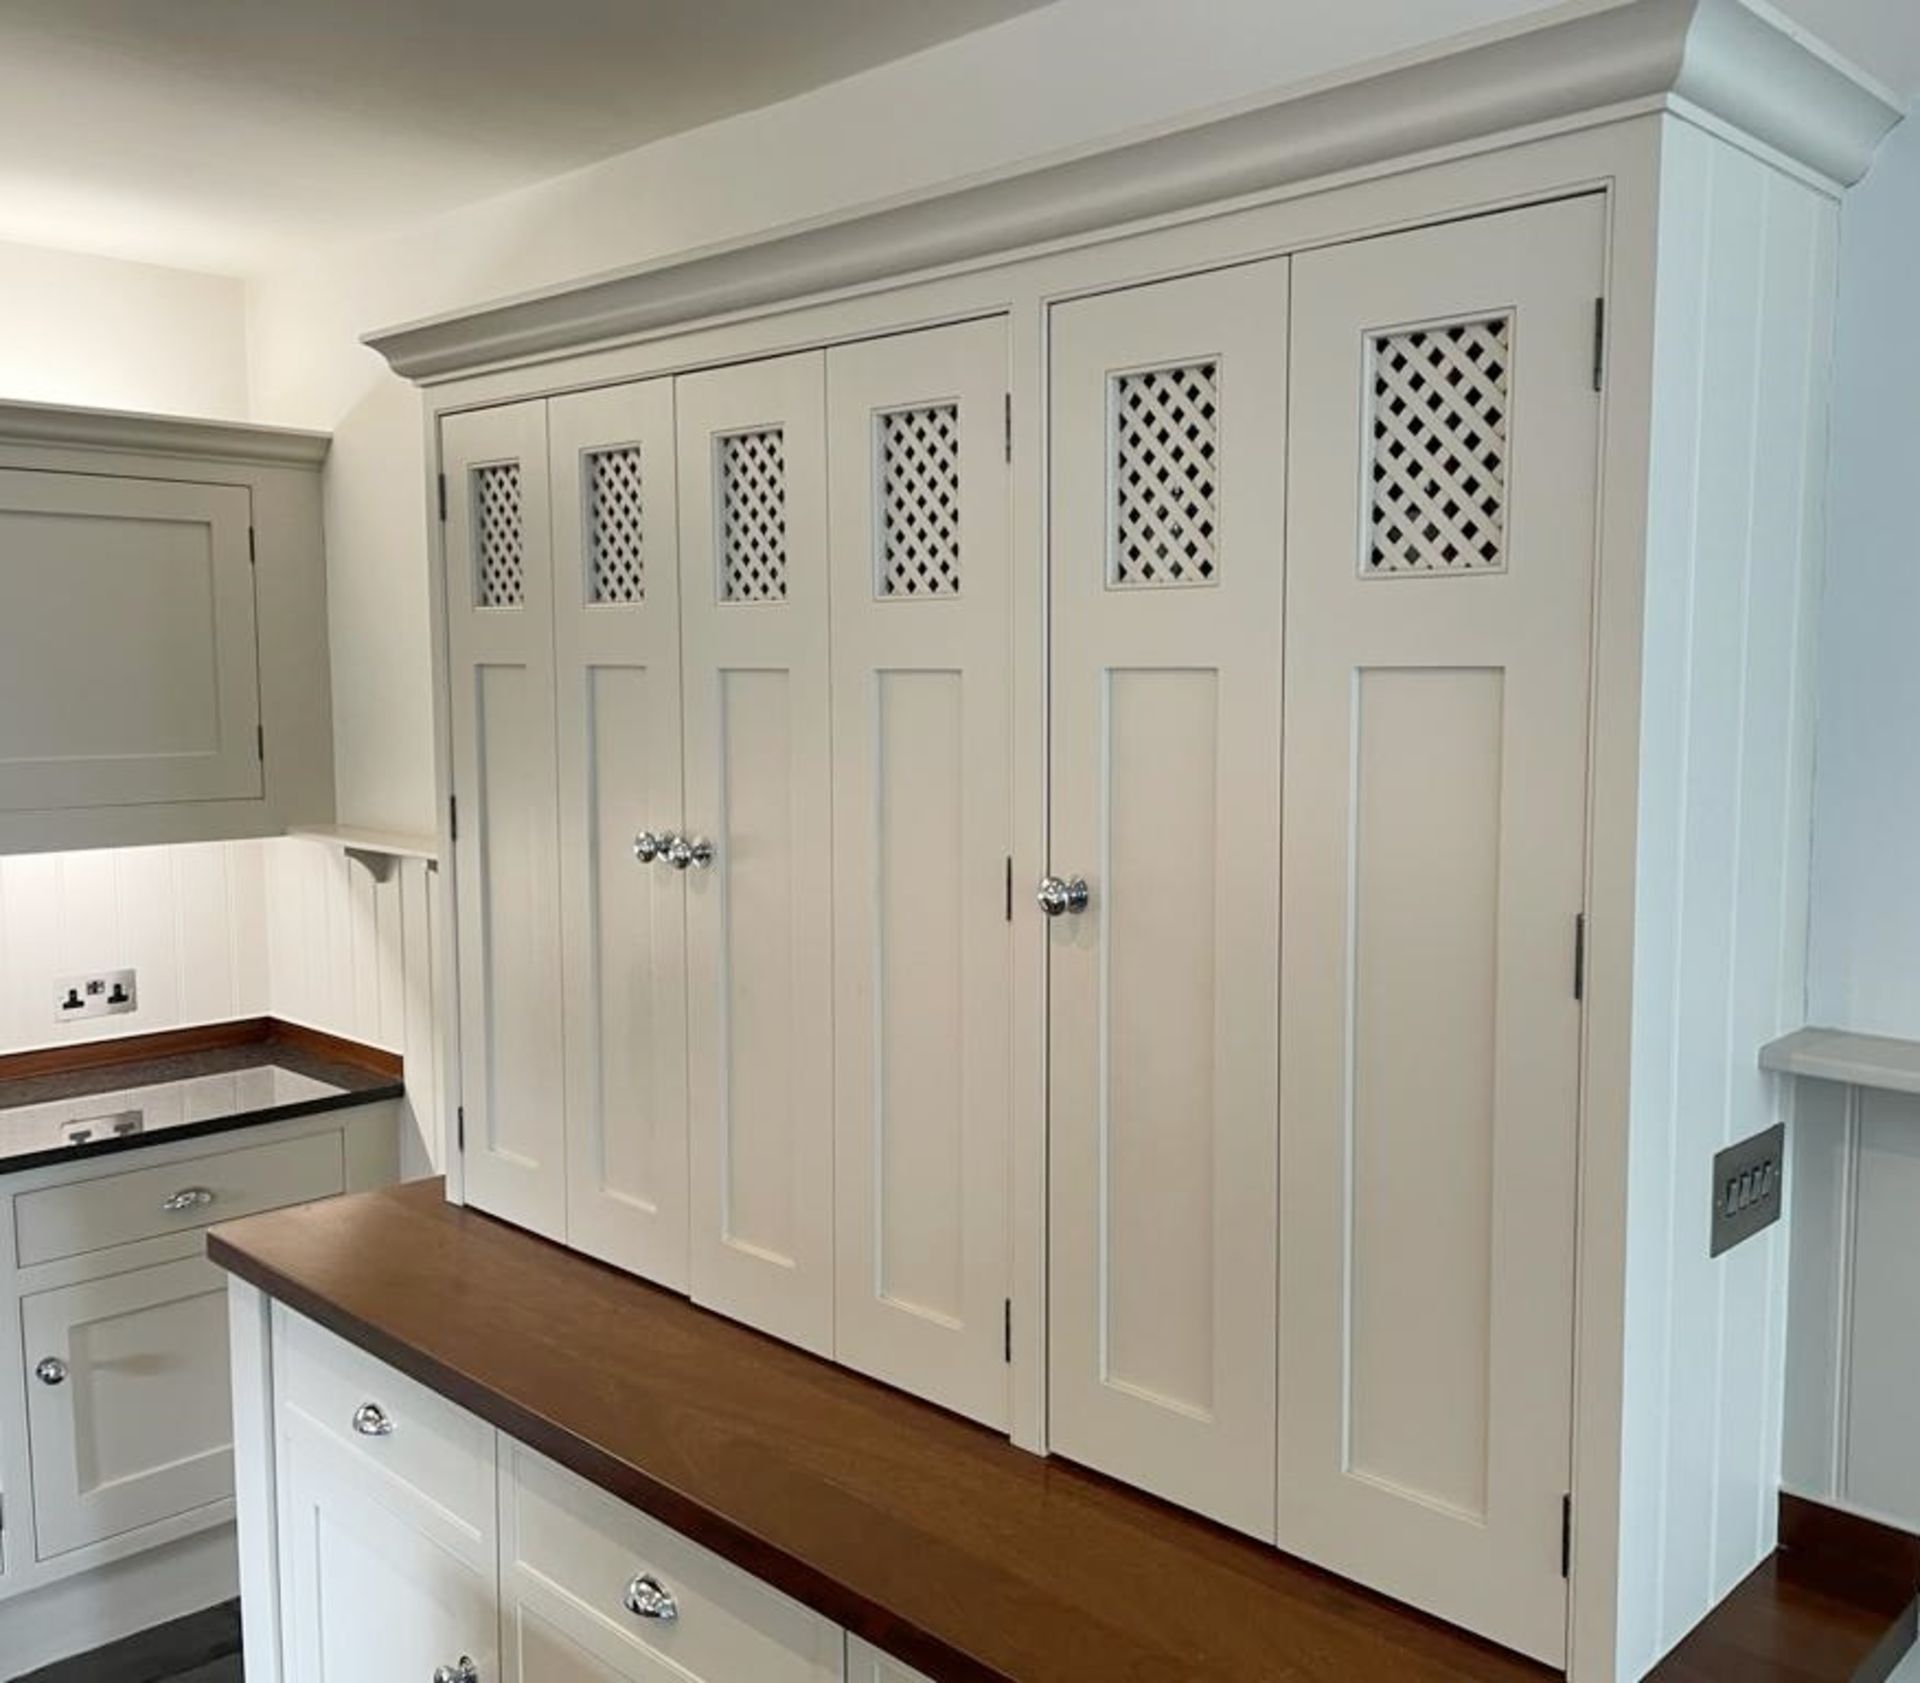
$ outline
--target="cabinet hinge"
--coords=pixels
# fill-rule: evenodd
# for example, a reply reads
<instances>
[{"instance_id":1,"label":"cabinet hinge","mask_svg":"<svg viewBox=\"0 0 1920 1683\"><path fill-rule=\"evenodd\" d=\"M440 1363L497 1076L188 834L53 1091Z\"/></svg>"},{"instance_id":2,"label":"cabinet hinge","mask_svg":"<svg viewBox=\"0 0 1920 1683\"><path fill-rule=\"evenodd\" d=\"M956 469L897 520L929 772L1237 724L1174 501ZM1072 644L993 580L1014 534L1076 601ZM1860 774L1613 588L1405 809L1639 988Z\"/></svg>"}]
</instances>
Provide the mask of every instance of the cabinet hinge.
<instances>
[{"instance_id":1,"label":"cabinet hinge","mask_svg":"<svg viewBox=\"0 0 1920 1683\"><path fill-rule=\"evenodd\" d=\"M446 474L443 472L437 475L437 489L438 519L444 523L448 518L448 491Z\"/></svg>"},{"instance_id":2,"label":"cabinet hinge","mask_svg":"<svg viewBox=\"0 0 1920 1683\"><path fill-rule=\"evenodd\" d=\"M1604 390L1606 340L1606 301L1604 297L1597 297L1594 302L1592 388L1597 393Z\"/></svg>"},{"instance_id":3,"label":"cabinet hinge","mask_svg":"<svg viewBox=\"0 0 1920 1683\"><path fill-rule=\"evenodd\" d=\"M1011 392L1004 396L1004 450L1006 462L1011 463L1013 459L1013 417Z\"/></svg>"},{"instance_id":4,"label":"cabinet hinge","mask_svg":"<svg viewBox=\"0 0 1920 1683\"><path fill-rule=\"evenodd\" d=\"M1586 916L1584 912L1576 914L1574 932L1573 995L1576 1001L1583 1001L1586 960Z\"/></svg>"},{"instance_id":5,"label":"cabinet hinge","mask_svg":"<svg viewBox=\"0 0 1920 1683\"><path fill-rule=\"evenodd\" d=\"M257 537L255 528L250 525L248 534L249 542L249 560L251 566L257 566Z\"/></svg>"},{"instance_id":6,"label":"cabinet hinge","mask_svg":"<svg viewBox=\"0 0 1920 1683\"><path fill-rule=\"evenodd\" d=\"M256 736L257 758L263 765L265 756L264 745L264 724L256 724Z\"/></svg>"},{"instance_id":7,"label":"cabinet hinge","mask_svg":"<svg viewBox=\"0 0 1920 1683\"><path fill-rule=\"evenodd\" d=\"M1012 1361L1012 1307L1011 1298L1003 1300L1003 1360L1009 1365Z\"/></svg>"},{"instance_id":8,"label":"cabinet hinge","mask_svg":"<svg viewBox=\"0 0 1920 1683\"><path fill-rule=\"evenodd\" d=\"M1571 1559L1573 1538L1572 1515L1572 1497L1570 1493L1563 1496L1562 1509L1561 1542L1561 1576L1565 1579L1570 1578Z\"/></svg>"},{"instance_id":9,"label":"cabinet hinge","mask_svg":"<svg viewBox=\"0 0 1920 1683\"><path fill-rule=\"evenodd\" d=\"M457 796L449 794L449 841L457 841L458 837L457 804Z\"/></svg>"},{"instance_id":10,"label":"cabinet hinge","mask_svg":"<svg viewBox=\"0 0 1920 1683\"><path fill-rule=\"evenodd\" d=\"M457 1107L456 1114L456 1137L457 1149L463 1153L465 1149L465 1126L464 1105Z\"/></svg>"},{"instance_id":11,"label":"cabinet hinge","mask_svg":"<svg viewBox=\"0 0 1920 1683\"><path fill-rule=\"evenodd\" d=\"M1004 910L1005 920L1011 924L1013 920L1013 858L1007 855L1005 862L1005 887Z\"/></svg>"}]
</instances>

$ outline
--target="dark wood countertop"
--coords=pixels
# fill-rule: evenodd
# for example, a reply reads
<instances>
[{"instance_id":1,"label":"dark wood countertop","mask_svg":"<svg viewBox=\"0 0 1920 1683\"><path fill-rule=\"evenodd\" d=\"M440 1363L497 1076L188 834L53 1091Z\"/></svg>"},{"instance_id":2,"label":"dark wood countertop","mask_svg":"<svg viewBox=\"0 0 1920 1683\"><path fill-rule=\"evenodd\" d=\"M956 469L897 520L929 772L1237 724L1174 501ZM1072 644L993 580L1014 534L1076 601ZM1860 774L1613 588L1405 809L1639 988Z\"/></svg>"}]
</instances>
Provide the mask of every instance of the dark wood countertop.
<instances>
[{"instance_id":1,"label":"dark wood countertop","mask_svg":"<svg viewBox=\"0 0 1920 1683\"><path fill-rule=\"evenodd\" d=\"M226 1269L943 1683L1164 1683L1201 1678L1247 1683L1532 1683L1551 1674L1254 1543L1071 1466L1025 1454L994 1434L741 1327L674 1296L445 1200L438 1180L258 1216L213 1230L208 1253Z\"/></svg>"}]
</instances>

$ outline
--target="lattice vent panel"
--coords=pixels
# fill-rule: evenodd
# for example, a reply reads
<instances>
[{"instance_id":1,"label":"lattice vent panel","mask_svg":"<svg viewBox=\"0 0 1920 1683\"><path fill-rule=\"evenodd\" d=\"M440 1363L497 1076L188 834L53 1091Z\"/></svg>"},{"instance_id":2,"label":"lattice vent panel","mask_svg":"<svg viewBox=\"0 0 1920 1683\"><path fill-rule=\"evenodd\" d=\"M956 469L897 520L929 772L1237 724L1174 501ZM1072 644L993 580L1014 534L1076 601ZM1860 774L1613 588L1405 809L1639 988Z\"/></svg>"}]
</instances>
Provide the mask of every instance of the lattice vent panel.
<instances>
[{"instance_id":1,"label":"lattice vent panel","mask_svg":"<svg viewBox=\"0 0 1920 1683\"><path fill-rule=\"evenodd\" d=\"M783 433L777 428L728 435L719 440L722 538L721 595L725 602L751 603L783 600L787 594L787 523Z\"/></svg>"},{"instance_id":2,"label":"lattice vent panel","mask_svg":"<svg viewBox=\"0 0 1920 1683\"><path fill-rule=\"evenodd\" d=\"M1372 337L1370 534L1362 574L1372 577L1505 571L1507 564L1509 428L1511 412L1512 318L1505 316Z\"/></svg>"},{"instance_id":3,"label":"lattice vent panel","mask_svg":"<svg viewBox=\"0 0 1920 1683\"><path fill-rule=\"evenodd\" d=\"M879 594L884 597L955 596L960 590L959 407L950 403L888 412L879 417L880 520Z\"/></svg>"},{"instance_id":4,"label":"lattice vent panel","mask_svg":"<svg viewBox=\"0 0 1920 1683\"><path fill-rule=\"evenodd\" d=\"M601 605L637 604L645 599L641 454L638 446L623 446L591 452L587 459L588 596L591 603Z\"/></svg>"},{"instance_id":5,"label":"lattice vent panel","mask_svg":"<svg viewBox=\"0 0 1920 1683\"><path fill-rule=\"evenodd\" d=\"M1114 381L1112 395L1112 544L1108 582L1115 587L1203 586L1218 583L1219 363L1207 361L1123 374Z\"/></svg>"},{"instance_id":6,"label":"lattice vent panel","mask_svg":"<svg viewBox=\"0 0 1920 1683\"><path fill-rule=\"evenodd\" d=\"M473 526L476 555L476 593L478 605L484 608L518 608L525 601L525 560L520 467L517 461L480 466L473 470L474 515Z\"/></svg>"}]
</instances>

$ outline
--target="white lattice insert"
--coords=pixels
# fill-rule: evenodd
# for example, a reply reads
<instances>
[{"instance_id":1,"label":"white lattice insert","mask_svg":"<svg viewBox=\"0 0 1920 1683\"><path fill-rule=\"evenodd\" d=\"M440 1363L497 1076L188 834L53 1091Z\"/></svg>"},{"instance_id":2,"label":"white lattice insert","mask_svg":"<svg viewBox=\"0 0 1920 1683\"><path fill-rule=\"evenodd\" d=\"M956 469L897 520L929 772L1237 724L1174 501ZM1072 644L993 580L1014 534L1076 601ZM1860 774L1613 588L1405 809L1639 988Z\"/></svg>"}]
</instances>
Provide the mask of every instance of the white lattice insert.
<instances>
[{"instance_id":1,"label":"white lattice insert","mask_svg":"<svg viewBox=\"0 0 1920 1683\"><path fill-rule=\"evenodd\" d=\"M1512 318L1501 316L1373 337L1371 362L1372 444L1369 543L1362 571L1365 576L1499 572L1507 566L1507 514Z\"/></svg>"},{"instance_id":2,"label":"white lattice insert","mask_svg":"<svg viewBox=\"0 0 1920 1683\"><path fill-rule=\"evenodd\" d=\"M478 605L487 608L516 608L524 603L524 549L520 468L517 461L480 466L473 470L474 512L473 526L476 551L476 585Z\"/></svg>"},{"instance_id":3,"label":"white lattice insert","mask_svg":"<svg viewBox=\"0 0 1920 1683\"><path fill-rule=\"evenodd\" d=\"M1219 400L1219 363L1204 361L1120 375L1113 381L1111 418L1112 512L1109 584L1118 587L1196 586L1217 583Z\"/></svg>"},{"instance_id":4,"label":"white lattice insert","mask_svg":"<svg viewBox=\"0 0 1920 1683\"><path fill-rule=\"evenodd\" d=\"M878 591L882 597L954 596L960 589L959 406L951 403L887 412L879 416L880 517L879 524Z\"/></svg>"},{"instance_id":5,"label":"white lattice insert","mask_svg":"<svg viewBox=\"0 0 1920 1683\"><path fill-rule=\"evenodd\" d=\"M640 603L645 595L641 454L638 446L623 446L591 452L588 457L588 590L590 603L611 605Z\"/></svg>"},{"instance_id":6,"label":"white lattice insert","mask_svg":"<svg viewBox=\"0 0 1920 1683\"><path fill-rule=\"evenodd\" d=\"M787 593L787 533L783 433L775 428L726 435L719 440L722 542L721 600L745 603L783 600Z\"/></svg>"}]
</instances>

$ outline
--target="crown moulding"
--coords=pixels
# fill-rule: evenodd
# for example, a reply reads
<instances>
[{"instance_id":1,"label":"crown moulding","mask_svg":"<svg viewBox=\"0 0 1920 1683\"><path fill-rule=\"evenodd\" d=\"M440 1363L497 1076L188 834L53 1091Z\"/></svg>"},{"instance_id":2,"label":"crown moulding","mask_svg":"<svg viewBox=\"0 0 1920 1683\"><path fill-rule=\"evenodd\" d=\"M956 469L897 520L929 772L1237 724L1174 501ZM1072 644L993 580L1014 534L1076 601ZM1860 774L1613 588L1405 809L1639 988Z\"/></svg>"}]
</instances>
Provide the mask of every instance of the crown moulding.
<instances>
[{"instance_id":1,"label":"crown moulding","mask_svg":"<svg viewBox=\"0 0 1920 1683\"><path fill-rule=\"evenodd\" d=\"M331 436L322 432L102 409L0 401L0 446L67 447L279 466L314 466L326 459Z\"/></svg>"},{"instance_id":2,"label":"crown moulding","mask_svg":"<svg viewBox=\"0 0 1920 1683\"><path fill-rule=\"evenodd\" d=\"M365 339L402 376L424 383L937 268L984 260L1438 150L1599 113L1668 101L1718 120L1841 189L1858 181L1902 111L1894 97L1771 11L1745 0L1579 0L1518 28L1476 37L1256 106L941 190L374 333Z\"/></svg>"}]
</instances>

